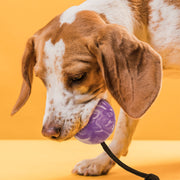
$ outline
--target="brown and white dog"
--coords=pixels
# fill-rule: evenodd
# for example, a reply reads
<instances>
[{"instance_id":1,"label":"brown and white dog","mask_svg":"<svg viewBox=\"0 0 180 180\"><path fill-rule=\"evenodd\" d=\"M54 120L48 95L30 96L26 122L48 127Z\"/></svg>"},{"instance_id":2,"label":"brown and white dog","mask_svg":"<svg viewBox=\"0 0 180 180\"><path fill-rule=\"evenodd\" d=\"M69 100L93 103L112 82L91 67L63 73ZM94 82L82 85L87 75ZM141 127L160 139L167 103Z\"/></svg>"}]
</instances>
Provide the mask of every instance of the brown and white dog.
<instances>
[{"instance_id":1,"label":"brown and white dog","mask_svg":"<svg viewBox=\"0 0 180 180\"><path fill-rule=\"evenodd\" d=\"M35 73L44 83L47 89L47 99L42 132L44 136L53 137L60 141L69 139L73 136L88 123L88 119L100 98L106 98L107 90L115 98L121 107L120 113L114 137L110 145L113 152L119 157L126 154L134 131L138 122L138 118L142 116L151 105L157 96L161 86L162 69L180 69L180 0L88 0L78 6L75 6L68 9L34 34L28 41L25 50L22 62L23 83L20 95L14 108L12 114L16 113L25 103L28 99L30 95L33 75L33 68ZM82 161L75 166L73 172L82 175L99 175L107 173L113 165L107 154L104 153L93 159ZM163 60L161 63L161 56Z\"/></svg>"}]
</instances>

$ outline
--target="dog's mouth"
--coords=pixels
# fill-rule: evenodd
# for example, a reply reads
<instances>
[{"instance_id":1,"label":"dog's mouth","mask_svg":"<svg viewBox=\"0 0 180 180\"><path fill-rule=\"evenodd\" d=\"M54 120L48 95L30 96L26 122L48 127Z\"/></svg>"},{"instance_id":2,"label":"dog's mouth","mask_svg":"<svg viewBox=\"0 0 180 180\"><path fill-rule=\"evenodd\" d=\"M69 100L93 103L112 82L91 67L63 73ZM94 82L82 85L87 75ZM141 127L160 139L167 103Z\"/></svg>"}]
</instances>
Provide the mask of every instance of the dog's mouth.
<instances>
[{"instance_id":1,"label":"dog's mouth","mask_svg":"<svg viewBox=\"0 0 180 180\"><path fill-rule=\"evenodd\" d=\"M82 120L81 116L80 118L79 116L78 120L74 121L73 123L68 120L65 120L62 126L54 129L55 133L55 135L52 135L50 138L50 139L58 141L65 141L71 139L73 137L88 124L91 114L92 114L95 107L94 107L92 111L87 117L87 118Z\"/></svg>"},{"instance_id":2,"label":"dog's mouth","mask_svg":"<svg viewBox=\"0 0 180 180\"><path fill-rule=\"evenodd\" d=\"M52 137L52 139L60 141L63 141L71 139L74 135L78 133L81 129L80 123L75 123L77 124L74 124L72 128L68 128L62 127L59 133L59 136L56 136Z\"/></svg>"},{"instance_id":3,"label":"dog's mouth","mask_svg":"<svg viewBox=\"0 0 180 180\"><path fill-rule=\"evenodd\" d=\"M78 119L77 117L73 120L71 119L63 120L63 124L61 120L61 124L58 122L54 123L50 123L44 126L43 125L42 132L43 136L47 137L53 140L62 141L64 141L70 139L74 136L88 123L89 119L89 118L83 121L82 121L80 117Z\"/></svg>"},{"instance_id":4,"label":"dog's mouth","mask_svg":"<svg viewBox=\"0 0 180 180\"><path fill-rule=\"evenodd\" d=\"M60 141L64 141L72 138L73 137L82 129L88 124L90 117L99 101L102 98L98 98L90 101L88 103L82 104L79 105L79 110L77 111L74 110L75 113L70 112L67 110L62 113L57 113L61 115L60 118L56 118L56 116L52 116L55 118L51 119L47 119L47 121L45 121L42 131L42 133L45 137L49 137L50 139Z\"/></svg>"},{"instance_id":5,"label":"dog's mouth","mask_svg":"<svg viewBox=\"0 0 180 180\"><path fill-rule=\"evenodd\" d=\"M64 121L61 125L55 124L52 128L46 129L43 126L42 133L45 137L48 137L53 140L60 141L65 141L70 139L74 136L89 122L89 116L90 118L91 114L89 114L87 119L82 121L82 119L81 117L75 118L77 119L73 121L68 119L69 120L64 120Z\"/></svg>"}]
</instances>

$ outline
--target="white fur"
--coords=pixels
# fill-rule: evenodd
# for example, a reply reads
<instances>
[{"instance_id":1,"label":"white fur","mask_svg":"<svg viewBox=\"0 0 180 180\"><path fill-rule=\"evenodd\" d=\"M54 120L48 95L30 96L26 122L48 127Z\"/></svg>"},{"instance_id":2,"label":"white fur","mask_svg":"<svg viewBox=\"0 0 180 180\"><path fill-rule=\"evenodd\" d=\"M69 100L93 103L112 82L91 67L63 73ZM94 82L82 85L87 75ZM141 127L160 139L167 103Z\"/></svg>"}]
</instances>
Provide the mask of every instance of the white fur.
<instances>
[{"instance_id":1,"label":"white fur","mask_svg":"<svg viewBox=\"0 0 180 180\"><path fill-rule=\"evenodd\" d=\"M106 0L88 0L78 6L74 6L68 9L61 15L60 20L61 25L64 23L68 23L70 24L74 22L77 13L83 10L91 10L101 14L101 13L105 15L108 21L114 24L118 24L123 26L127 28L130 31L128 32L133 32L132 12L129 6L128 7L128 2L125 0L110 0L112 1Z\"/></svg>"},{"instance_id":2,"label":"white fur","mask_svg":"<svg viewBox=\"0 0 180 180\"><path fill-rule=\"evenodd\" d=\"M163 56L164 62L164 68L180 68L180 16L180 9L179 9L173 5L169 5L162 0L154 0L150 2L151 11L149 25L148 29L149 29L150 34L150 38L152 46Z\"/></svg>"},{"instance_id":3,"label":"white fur","mask_svg":"<svg viewBox=\"0 0 180 180\"><path fill-rule=\"evenodd\" d=\"M168 45L173 42L176 43L180 43L180 39L179 35L180 33L180 29L177 29L177 25L179 25L180 19L180 10L178 9L173 5L169 5L162 0L154 0L150 2L151 12L150 16L149 29L151 33L152 40L153 46L154 44L157 48L161 48Z\"/></svg>"},{"instance_id":4,"label":"white fur","mask_svg":"<svg viewBox=\"0 0 180 180\"><path fill-rule=\"evenodd\" d=\"M47 71L48 76L46 77L47 91L46 106L45 113L44 117L43 124L45 124L48 116L49 116L49 108L51 108L50 100L51 102L52 98L54 102L54 96L57 96L57 91L63 89L63 85L61 81L58 81L58 79L62 77L60 77L61 73L57 74L56 74L54 65L56 57L57 59L58 57L58 68L60 73L62 70L61 66L62 62L62 58L64 54L65 50L65 45L62 39L54 45L52 43L50 38L49 40L45 42L44 50L45 54L45 58L44 60ZM53 92L54 91L56 92Z\"/></svg>"}]
</instances>

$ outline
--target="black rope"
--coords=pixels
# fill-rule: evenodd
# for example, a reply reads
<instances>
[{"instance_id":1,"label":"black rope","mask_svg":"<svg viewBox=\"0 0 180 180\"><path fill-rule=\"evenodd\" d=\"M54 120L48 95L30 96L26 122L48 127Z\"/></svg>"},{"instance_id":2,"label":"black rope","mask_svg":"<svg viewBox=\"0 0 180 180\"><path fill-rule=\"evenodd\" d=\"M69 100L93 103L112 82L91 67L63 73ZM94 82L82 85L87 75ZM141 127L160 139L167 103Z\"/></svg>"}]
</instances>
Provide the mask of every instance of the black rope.
<instances>
[{"instance_id":1,"label":"black rope","mask_svg":"<svg viewBox=\"0 0 180 180\"><path fill-rule=\"evenodd\" d=\"M110 156L112 160L118 164L120 166L126 170L134 174L143 178L145 178L145 180L160 180L159 177L153 174L147 174L136 170L128 166L118 159L112 152L106 144L105 142L102 142L101 145L106 153Z\"/></svg>"}]
</instances>

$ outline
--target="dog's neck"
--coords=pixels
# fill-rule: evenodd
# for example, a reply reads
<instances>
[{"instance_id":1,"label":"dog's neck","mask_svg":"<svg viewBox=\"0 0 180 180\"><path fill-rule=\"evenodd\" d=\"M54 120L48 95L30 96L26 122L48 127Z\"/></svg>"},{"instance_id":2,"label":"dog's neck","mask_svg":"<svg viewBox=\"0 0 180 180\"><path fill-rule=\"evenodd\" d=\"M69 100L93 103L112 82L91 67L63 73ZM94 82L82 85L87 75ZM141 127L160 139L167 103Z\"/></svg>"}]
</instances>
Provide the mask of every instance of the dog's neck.
<instances>
[{"instance_id":1,"label":"dog's neck","mask_svg":"<svg viewBox=\"0 0 180 180\"><path fill-rule=\"evenodd\" d=\"M149 10L148 4L149 0L138 1L128 0L110 0L112 1L106 0L86 0L86 1L78 6L74 6L68 9L61 15L60 22L61 24L65 23L69 23L70 24L75 20L76 16L76 14L80 11L87 10L91 10L103 16L109 23L121 25L127 28L128 31L136 36L141 40L148 42L147 35L148 14Z\"/></svg>"},{"instance_id":2,"label":"dog's neck","mask_svg":"<svg viewBox=\"0 0 180 180\"><path fill-rule=\"evenodd\" d=\"M133 26L133 13L130 6L129 7L129 2L126 0L110 0L112 1L106 0L88 0L78 6L74 6L68 9L61 15L61 19L60 20L61 24L66 23L71 23L75 20L76 16L76 14L80 11L86 10L90 10L94 11L99 14L104 15L108 22L112 23L113 24L118 24L123 26L126 27L129 32L133 32L134 27Z\"/></svg>"}]
</instances>

